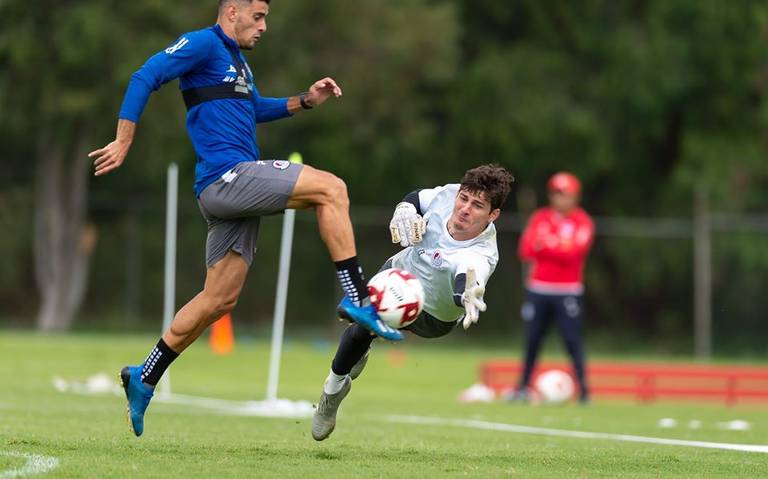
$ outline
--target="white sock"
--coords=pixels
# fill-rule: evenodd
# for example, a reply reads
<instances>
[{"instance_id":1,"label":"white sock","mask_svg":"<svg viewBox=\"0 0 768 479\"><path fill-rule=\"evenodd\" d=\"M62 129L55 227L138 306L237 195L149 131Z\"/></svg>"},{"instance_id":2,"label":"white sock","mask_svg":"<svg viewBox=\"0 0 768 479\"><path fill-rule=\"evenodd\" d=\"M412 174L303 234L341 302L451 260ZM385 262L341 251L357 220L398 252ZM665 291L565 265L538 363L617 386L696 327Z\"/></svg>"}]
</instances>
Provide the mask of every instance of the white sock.
<instances>
[{"instance_id":1,"label":"white sock","mask_svg":"<svg viewBox=\"0 0 768 479\"><path fill-rule=\"evenodd\" d=\"M324 392L327 394L336 394L341 390L348 375L337 375L331 370L329 375L326 380L324 384Z\"/></svg>"}]
</instances>

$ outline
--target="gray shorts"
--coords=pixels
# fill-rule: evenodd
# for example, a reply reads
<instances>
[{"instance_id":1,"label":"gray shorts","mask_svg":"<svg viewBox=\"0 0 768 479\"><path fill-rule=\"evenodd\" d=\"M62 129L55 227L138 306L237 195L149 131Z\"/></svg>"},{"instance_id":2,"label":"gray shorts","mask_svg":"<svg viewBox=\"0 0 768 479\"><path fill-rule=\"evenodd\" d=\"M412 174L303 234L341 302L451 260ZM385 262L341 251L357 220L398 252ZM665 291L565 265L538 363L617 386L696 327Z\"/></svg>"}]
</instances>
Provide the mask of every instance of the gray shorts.
<instances>
[{"instance_id":1,"label":"gray shorts","mask_svg":"<svg viewBox=\"0 0 768 479\"><path fill-rule=\"evenodd\" d=\"M303 165L291 163L283 160L241 162L203 190L198 199L199 208L208 225L208 233L206 245L206 263L209 268L220 260L231 250L241 255L250 266L253 259L261 216L283 212L292 193Z\"/></svg>"}]
</instances>

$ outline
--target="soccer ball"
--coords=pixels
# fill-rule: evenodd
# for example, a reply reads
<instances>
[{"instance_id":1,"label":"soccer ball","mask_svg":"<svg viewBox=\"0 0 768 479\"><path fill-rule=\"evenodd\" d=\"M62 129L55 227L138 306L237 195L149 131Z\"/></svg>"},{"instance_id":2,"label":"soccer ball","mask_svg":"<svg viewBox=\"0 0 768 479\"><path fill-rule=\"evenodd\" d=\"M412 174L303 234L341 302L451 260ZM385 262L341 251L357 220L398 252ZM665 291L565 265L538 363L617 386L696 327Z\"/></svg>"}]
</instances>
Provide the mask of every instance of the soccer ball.
<instances>
[{"instance_id":1,"label":"soccer ball","mask_svg":"<svg viewBox=\"0 0 768 479\"><path fill-rule=\"evenodd\" d=\"M391 268L379 272L368 282L367 286L371 302L374 306L380 318L391 327L397 329L405 327L415 321L422 310L424 301L424 293L423 288L418 278L406 270L395 268Z\"/></svg>"},{"instance_id":2,"label":"soccer ball","mask_svg":"<svg viewBox=\"0 0 768 479\"><path fill-rule=\"evenodd\" d=\"M542 402L552 404L565 402L572 397L575 391L575 385L571 376L567 373L561 370L553 369L545 372L537 376L534 386L541 398Z\"/></svg>"}]
</instances>

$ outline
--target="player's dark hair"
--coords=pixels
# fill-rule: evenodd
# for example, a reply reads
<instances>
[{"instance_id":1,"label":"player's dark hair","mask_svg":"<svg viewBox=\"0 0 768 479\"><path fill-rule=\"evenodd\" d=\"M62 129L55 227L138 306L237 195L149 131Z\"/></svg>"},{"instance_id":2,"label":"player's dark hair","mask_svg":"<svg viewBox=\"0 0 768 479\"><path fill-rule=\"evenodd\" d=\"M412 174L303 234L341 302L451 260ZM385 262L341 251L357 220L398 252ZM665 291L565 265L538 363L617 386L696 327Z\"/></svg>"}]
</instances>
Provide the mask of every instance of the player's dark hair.
<instances>
[{"instance_id":1,"label":"player's dark hair","mask_svg":"<svg viewBox=\"0 0 768 479\"><path fill-rule=\"evenodd\" d=\"M505 202L508 195L511 189L511 185L514 181L514 177L504 168L497 164L486 164L468 170L463 176L460 189L468 191L472 193L484 193L485 197L491 204L491 211L501 207Z\"/></svg>"}]
</instances>

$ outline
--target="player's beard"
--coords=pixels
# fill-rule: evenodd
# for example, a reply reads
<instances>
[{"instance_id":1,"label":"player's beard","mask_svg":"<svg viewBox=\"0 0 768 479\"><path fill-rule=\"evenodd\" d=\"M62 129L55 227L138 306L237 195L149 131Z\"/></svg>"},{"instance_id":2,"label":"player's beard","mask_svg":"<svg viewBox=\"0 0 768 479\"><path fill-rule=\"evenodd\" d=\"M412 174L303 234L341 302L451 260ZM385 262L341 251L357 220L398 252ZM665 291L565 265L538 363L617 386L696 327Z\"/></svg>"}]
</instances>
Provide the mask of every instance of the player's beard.
<instances>
[{"instance_id":1,"label":"player's beard","mask_svg":"<svg viewBox=\"0 0 768 479\"><path fill-rule=\"evenodd\" d=\"M451 218L447 225L447 228L450 235L456 239L455 236L464 232L466 228L458 227L457 228L457 223L455 219Z\"/></svg>"},{"instance_id":2,"label":"player's beard","mask_svg":"<svg viewBox=\"0 0 768 479\"><path fill-rule=\"evenodd\" d=\"M237 40L238 47L243 50L253 50L258 40L252 35L246 36L244 41L240 39L244 30L239 20L235 25L235 36Z\"/></svg>"},{"instance_id":3,"label":"player's beard","mask_svg":"<svg viewBox=\"0 0 768 479\"><path fill-rule=\"evenodd\" d=\"M238 47L242 50L250 50L254 49L256 43L255 39L251 37L247 42L242 42L238 41Z\"/></svg>"},{"instance_id":4,"label":"player's beard","mask_svg":"<svg viewBox=\"0 0 768 479\"><path fill-rule=\"evenodd\" d=\"M473 232L469 237L475 237L483 232L488 225L488 223L482 224L473 222L471 217L466 219L465 222L458 222L458 216L454 216L448 223L448 230L452 237L456 234L464 235Z\"/></svg>"},{"instance_id":5,"label":"player's beard","mask_svg":"<svg viewBox=\"0 0 768 479\"><path fill-rule=\"evenodd\" d=\"M456 214L452 220L453 225L455 230L461 232L465 232L471 229L472 223L471 217L463 218L457 214Z\"/></svg>"}]
</instances>

